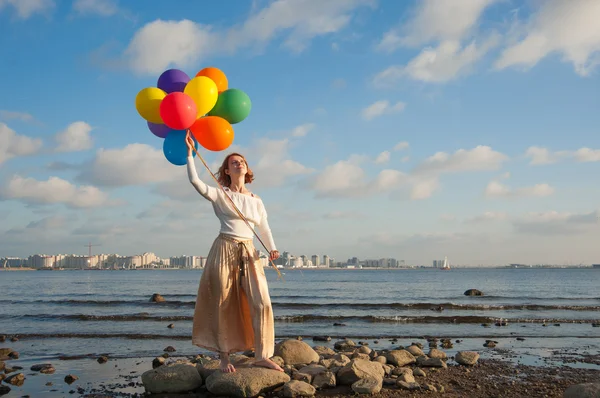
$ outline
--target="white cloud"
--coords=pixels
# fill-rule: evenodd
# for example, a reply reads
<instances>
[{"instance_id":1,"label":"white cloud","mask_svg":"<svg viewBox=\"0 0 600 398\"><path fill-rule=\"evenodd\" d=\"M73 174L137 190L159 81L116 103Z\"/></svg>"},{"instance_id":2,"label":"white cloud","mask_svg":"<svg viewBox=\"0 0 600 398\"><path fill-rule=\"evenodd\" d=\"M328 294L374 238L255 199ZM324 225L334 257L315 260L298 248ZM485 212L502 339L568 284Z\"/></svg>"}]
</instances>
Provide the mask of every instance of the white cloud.
<instances>
[{"instance_id":1,"label":"white cloud","mask_svg":"<svg viewBox=\"0 0 600 398\"><path fill-rule=\"evenodd\" d=\"M566 212L548 211L550 212L530 213L513 221L513 225L516 231L526 234L541 235L568 235L579 234L595 230L597 231L600 218L600 213L596 211L588 213L570 213Z\"/></svg>"},{"instance_id":2,"label":"white cloud","mask_svg":"<svg viewBox=\"0 0 600 398\"><path fill-rule=\"evenodd\" d=\"M11 180L4 184L0 190L0 197L3 199L12 199L21 201L30 204L48 204L61 203L74 208L90 208L118 204L109 200L108 194L93 186L76 186L67 181L57 177L51 177L46 181L41 181L30 178L24 178L20 176L13 176Z\"/></svg>"},{"instance_id":3,"label":"white cloud","mask_svg":"<svg viewBox=\"0 0 600 398\"><path fill-rule=\"evenodd\" d=\"M88 15L111 16L117 13L119 9L116 1L110 0L74 0L72 7L75 12L81 15Z\"/></svg>"},{"instance_id":4,"label":"white cloud","mask_svg":"<svg viewBox=\"0 0 600 398\"><path fill-rule=\"evenodd\" d=\"M325 2L318 0L306 0L284 1L280 0L272 2L266 7L254 13L242 24L223 31L188 20L172 21L157 20L147 24L136 33L125 51L129 66L137 73L154 75L172 66L183 68L196 66L202 60L211 55L236 52L240 48L254 46L262 47L269 43L275 36L284 32L288 33L283 41L283 45L294 52L301 52L313 38L337 32L347 26L351 20L352 13L356 8L373 4L373 0L329 0Z\"/></svg>"},{"instance_id":5,"label":"white cloud","mask_svg":"<svg viewBox=\"0 0 600 398\"><path fill-rule=\"evenodd\" d=\"M3 123L0 123L0 165L10 159L19 156L25 156L34 154L38 152L42 146L42 140L30 138L25 136L16 134L16 132Z\"/></svg>"},{"instance_id":6,"label":"white cloud","mask_svg":"<svg viewBox=\"0 0 600 398\"><path fill-rule=\"evenodd\" d=\"M430 178L425 178L423 179L413 178L413 185L411 189L410 196L411 200L421 200L426 199L432 196L439 188L439 180L434 177Z\"/></svg>"},{"instance_id":7,"label":"white cloud","mask_svg":"<svg viewBox=\"0 0 600 398\"><path fill-rule=\"evenodd\" d=\"M377 164L381 164L389 162L391 155L392 154L388 151L383 151L378 155L374 161Z\"/></svg>"},{"instance_id":8,"label":"white cloud","mask_svg":"<svg viewBox=\"0 0 600 398\"><path fill-rule=\"evenodd\" d=\"M474 216L466 219L464 223L471 224L475 224L487 222L492 221L500 221L505 220L509 217L506 213L502 212L494 212L488 211L480 215Z\"/></svg>"},{"instance_id":9,"label":"white cloud","mask_svg":"<svg viewBox=\"0 0 600 398\"><path fill-rule=\"evenodd\" d=\"M42 14L47 12L55 7L55 2L52 0L0 0L0 12L4 8L8 6L12 6L16 12L17 16L21 19L27 19L33 15L37 13Z\"/></svg>"},{"instance_id":10,"label":"white cloud","mask_svg":"<svg viewBox=\"0 0 600 398\"><path fill-rule=\"evenodd\" d=\"M508 156L494 150L490 147L480 145L470 150L460 149L451 155L445 152L438 152L421 162L414 170L415 173L437 173L452 172L498 170L504 161L508 160Z\"/></svg>"},{"instance_id":11,"label":"white cloud","mask_svg":"<svg viewBox=\"0 0 600 398\"><path fill-rule=\"evenodd\" d=\"M552 195L555 191L555 189L546 183L538 184L532 186L519 188L513 190L509 187L496 181L491 181L487 186L485 190L485 197L498 198L505 197L503 198L518 197L544 197Z\"/></svg>"},{"instance_id":12,"label":"white cloud","mask_svg":"<svg viewBox=\"0 0 600 398\"><path fill-rule=\"evenodd\" d=\"M23 112L12 111L6 110L0 110L0 119L8 121L9 120L19 120L25 122L30 122L34 120L33 116L31 114Z\"/></svg>"},{"instance_id":13,"label":"white cloud","mask_svg":"<svg viewBox=\"0 0 600 398\"><path fill-rule=\"evenodd\" d=\"M403 46L415 46L434 41L459 40L472 33L483 11L497 0L456 0L452 1L440 0L425 0L418 3L419 7L410 21L401 28L395 28L387 32L377 46L377 50L392 52Z\"/></svg>"},{"instance_id":14,"label":"white cloud","mask_svg":"<svg viewBox=\"0 0 600 398\"><path fill-rule=\"evenodd\" d=\"M93 147L93 142L90 133L92 131L92 127L88 124L82 121L78 121L72 123L64 130L56 134L55 139L57 143L56 152L71 152L88 150Z\"/></svg>"},{"instance_id":15,"label":"white cloud","mask_svg":"<svg viewBox=\"0 0 600 398\"><path fill-rule=\"evenodd\" d=\"M331 220L342 219L355 219L364 218L364 214L358 212L350 211L333 211L323 215L324 220L325 219Z\"/></svg>"},{"instance_id":16,"label":"white cloud","mask_svg":"<svg viewBox=\"0 0 600 398\"><path fill-rule=\"evenodd\" d=\"M146 144L134 143L118 149L99 149L91 163L84 165L84 168L78 177L78 180L101 186L113 186L144 185L150 183L162 182L174 179L182 179L187 178L185 167L175 166L167 161L161 149L156 149Z\"/></svg>"},{"instance_id":17,"label":"white cloud","mask_svg":"<svg viewBox=\"0 0 600 398\"><path fill-rule=\"evenodd\" d=\"M311 123L307 123L296 127L292 130L292 134L290 134L294 137L303 137L305 136L311 131L315 128L315 125Z\"/></svg>"},{"instance_id":18,"label":"white cloud","mask_svg":"<svg viewBox=\"0 0 600 398\"><path fill-rule=\"evenodd\" d=\"M583 147L574 151L565 150L559 151L550 151L548 148L533 146L527 149L525 153L525 157L530 159L530 165L539 165L555 163L565 159L571 159L577 162L600 162L600 149L594 149Z\"/></svg>"},{"instance_id":19,"label":"white cloud","mask_svg":"<svg viewBox=\"0 0 600 398\"><path fill-rule=\"evenodd\" d=\"M386 87L394 84L399 80L406 77L416 80L431 83L443 83L460 77L470 72L473 65L483 57L487 52L498 44L499 40L498 36L493 35L479 44L476 40L463 47L459 41L451 40L442 41L437 47L426 47L406 65L394 65L387 68L374 77L373 84L379 87Z\"/></svg>"},{"instance_id":20,"label":"white cloud","mask_svg":"<svg viewBox=\"0 0 600 398\"><path fill-rule=\"evenodd\" d=\"M391 53L401 47L411 47L433 43L422 49L420 53L406 64L390 66L375 76L373 82L376 86L385 87L392 85L399 80L405 78L432 83L443 83L457 78L470 72L473 65L499 43L500 36L492 33L486 37L473 38L478 27L478 22L485 9L498 0L457 0L453 1L437 0L426 0L420 2L411 19L402 26L388 31L376 47L377 50Z\"/></svg>"},{"instance_id":21,"label":"white cloud","mask_svg":"<svg viewBox=\"0 0 600 398\"><path fill-rule=\"evenodd\" d=\"M521 26L522 34L519 40L505 48L495 64L496 68L501 69L509 67L520 67L527 69L534 67L538 62L547 57L554 54L560 55L563 61L573 64L576 73L582 76L588 76L600 63L600 2L593 0L546 0L538 3L539 7L531 16L529 20Z\"/></svg>"},{"instance_id":22,"label":"white cloud","mask_svg":"<svg viewBox=\"0 0 600 398\"><path fill-rule=\"evenodd\" d=\"M393 150L396 151L400 151L409 148L409 143L405 141L401 142L400 142L394 146Z\"/></svg>"},{"instance_id":23,"label":"white cloud","mask_svg":"<svg viewBox=\"0 0 600 398\"><path fill-rule=\"evenodd\" d=\"M340 89L345 88L347 84L345 80L341 78L336 78L332 83L332 87L335 89Z\"/></svg>"},{"instance_id":24,"label":"white cloud","mask_svg":"<svg viewBox=\"0 0 600 398\"><path fill-rule=\"evenodd\" d=\"M381 100L375 102L362 110L361 114L364 120L371 120L377 117L379 117L385 114L391 114L401 112L406 108L406 104L402 102L398 102L393 105L387 100Z\"/></svg>"}]
</instances>

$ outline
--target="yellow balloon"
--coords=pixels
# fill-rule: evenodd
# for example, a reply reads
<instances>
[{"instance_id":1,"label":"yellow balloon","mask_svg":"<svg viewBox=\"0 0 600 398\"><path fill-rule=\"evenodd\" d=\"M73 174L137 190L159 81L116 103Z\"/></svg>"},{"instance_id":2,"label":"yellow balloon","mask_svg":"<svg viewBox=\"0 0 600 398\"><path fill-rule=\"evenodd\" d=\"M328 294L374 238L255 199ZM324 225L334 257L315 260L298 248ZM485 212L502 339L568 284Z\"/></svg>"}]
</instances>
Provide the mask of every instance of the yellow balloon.
<instances>
[{"instance_id":1,"label":"yellow balloon","mask_svg":"<svg viewBox=\"0 0 600 398\"><path fill-rule=\"evenodd\" d=\"M166 92L156 87L148 87L140 90L136 97L136 108L139 114L146 120L152 123L159 124L164 124L159 111L161 102L166 95Z\"/></svg>"},{"instance_id":2,"label":"yellow balloon","mask_svg":"<svg viewBox=\"0 0 600 398\"><path fill-rule=\"evenodd\" d=\"M187 84L184 90L184 93L190 96L194 101L197 107L197 119L207 114L215 105L218 99L218 89L216 83L210 78L203 76L197 76L190 80Z\"/></svg>"}]
</instances>

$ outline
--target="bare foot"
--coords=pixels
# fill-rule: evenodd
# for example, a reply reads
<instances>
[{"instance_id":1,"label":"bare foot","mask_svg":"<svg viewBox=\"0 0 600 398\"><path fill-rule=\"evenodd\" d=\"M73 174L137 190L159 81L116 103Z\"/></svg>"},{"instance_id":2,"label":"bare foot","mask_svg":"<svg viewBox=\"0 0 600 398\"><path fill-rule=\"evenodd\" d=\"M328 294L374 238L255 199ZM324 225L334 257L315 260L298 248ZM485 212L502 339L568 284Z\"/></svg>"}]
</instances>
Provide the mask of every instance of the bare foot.
<instances>
[{"instance_id":1,"label":"bare foot","mask_svg":"<svg viewBox=\"0 0 600 398\"><path fill-rule=\"evenodd\" d=\"M284 370L278 365L270 359L267 358L254 362L254 365L267 368L272 369L283 372Z\"/></svg>"},{"instance_id":2,"label":"bare foot","mask_svg":"<svg viewBox=\"0 0 600 398\"><path fill-rule=\"evenodd\" d=\"M228 359L222 359L220 362L220 368L223 373L231 373L236 371L235 367L230 362Z\"/></svg>"}]
</instances>

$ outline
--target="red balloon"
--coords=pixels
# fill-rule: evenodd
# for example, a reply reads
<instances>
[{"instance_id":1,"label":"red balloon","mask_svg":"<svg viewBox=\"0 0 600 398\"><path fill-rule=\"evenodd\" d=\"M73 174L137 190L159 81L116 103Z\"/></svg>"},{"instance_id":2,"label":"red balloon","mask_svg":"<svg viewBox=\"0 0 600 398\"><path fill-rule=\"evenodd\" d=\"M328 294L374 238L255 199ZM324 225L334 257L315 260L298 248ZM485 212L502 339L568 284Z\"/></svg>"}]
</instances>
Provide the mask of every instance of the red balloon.
<instances>
[{"instance_id":1,"label":"red balloon","mask_svg":"<svg viewBox=\"0 0 600 398\"><path fill-rule=\"evenodd\" d=\"M221 117L213 116L207 116L196 120L196 122L189 128L196 141L206 149L212 151L221 151L227 149L232 143L234 139L234 132L233 128L229 122Z\"/></svg>"},{"instance_id":2,"label":"red balloon","mask_svg":"<svg viewBox=\"0 0 600 398\"><path fill-rule=\"evenodd\" d=\"M160 115L165 125L175 130L186 130L196 121L197 113L197 108L193 99L188 95L182 92L172 92L165 96L161 102L159 110Z\"/></svg>"}]
</instances>

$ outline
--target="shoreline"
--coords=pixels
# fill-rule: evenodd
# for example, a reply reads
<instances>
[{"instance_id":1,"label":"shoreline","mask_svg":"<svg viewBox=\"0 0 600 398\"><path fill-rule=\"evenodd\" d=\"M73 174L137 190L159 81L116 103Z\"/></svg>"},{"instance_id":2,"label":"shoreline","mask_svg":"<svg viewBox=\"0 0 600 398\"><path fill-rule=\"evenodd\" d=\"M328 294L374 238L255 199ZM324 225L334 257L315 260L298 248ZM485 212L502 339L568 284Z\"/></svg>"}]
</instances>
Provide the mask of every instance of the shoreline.
<instances>
[{"instance_id":1,"label":"shoreline","mask_svg":"<svg viewBox=\"0 0 600 398\"><path fill-rule=\"evenodd\" d=\"M539 348L519 347L515 337L495 337L491 335L487 338L466 338L456 341L452 338L452 348L439 348L449 356L447 368L423 368L428 376L416 382L444 386L446 397L508 397L536 396L561 397L565 388L578 382L596 381L600 379L600 355L589 352L599 352L597 339L592 350L583 338L577 347L570 348L568 344L561 344L562 337L545 338L555 340ZM114 353L116 343L103 345L103 352L90 352L76 348L72 355L57 356L49 353L42 355L27 355L28 347L34 346L37 339L23 335L17 342L10 342L10 335L0 346L13 348L21 352L17 359L9 359L3 362L7 368L23 367L8 374L23 373L26 378L22 386L15 386L1 382L12 390L2 398L29 396L84 396L88 394L107 394L114 396L143 397L145 391L141 375L152 368L155 357L168 356L167 362L197 360L199 350L204 358L215 355L192 346L190 337L179 339L171 336L164 341L153 343L155 349L148 355L128 355L125 349ZM424 353L436 338L429 336L381 337L377 340L355 336L351 340L358 342L356 347L366 346L379 352L401 348L400 344L422 344ZM429 396L431 391L405 391L384 385L383 390L371 397L416 397ZM480 354L479 362L475 366L465 367L452 360L458 351L472 350ZM356 396L349 386L338 386L334 388L317 391L316 397L346 398ZM317 341L309 336L301 339L311 347L319 346L331 348L342 339L332 335L330 341ZM56 370L51 374L44 374L30 369L35 364L51 364ZM488 339L497 342L497 347L484 348L481 344ZM64 379L69 374L79 378L70 385ZM276 341L297 340L278 335ZM86 347L74 339L71 343L74 347ZM524 341L535 345L535 337ZM201 397L213 397L208 393L195 395ZM104 355L107 361L99 360ZM174 347L175 351L169 350L169 346Z\"/></svg>"}]
</instances>

